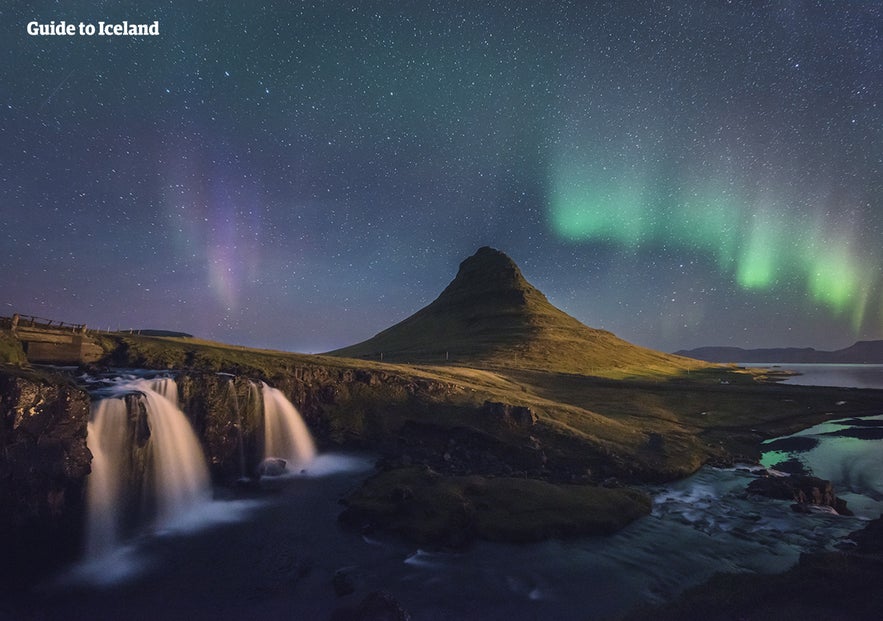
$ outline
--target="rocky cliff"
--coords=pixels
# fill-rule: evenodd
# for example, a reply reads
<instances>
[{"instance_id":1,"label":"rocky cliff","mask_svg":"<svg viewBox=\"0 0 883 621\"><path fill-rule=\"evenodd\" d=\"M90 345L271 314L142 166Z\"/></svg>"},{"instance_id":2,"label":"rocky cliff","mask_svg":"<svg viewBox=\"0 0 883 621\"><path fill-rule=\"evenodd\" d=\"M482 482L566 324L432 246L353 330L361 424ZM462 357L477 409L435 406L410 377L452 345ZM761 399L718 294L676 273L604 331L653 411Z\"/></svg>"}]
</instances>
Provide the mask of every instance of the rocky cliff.
<instances>
[{"instance_id":1,"label":"rocky cliff","mask_svg":"<svg viewBox=\"0 0 883 621\"><path fill-rule=\"evenodd\" d=\"M546 462L541 438L550 434L528 407L475 399L473 391L457 384L374 369L349 369L318 365L299 367L289 374L261 379L193 371L182 372L178 377L182 405L203 443L215 480L222 482L253 475L262 455L262 422L254 404L254 389L261 380L280 390L295 404L321 448L370 450L390 464L421 463L448 473L527 474L568 480L586 471L594 453L586 447L553 465Z\"/></svg>"},{"instance_id":2,"label":"rocky cliff","mask_svg":"<svg viewBox=\"0 0 883 621\"><path fill-rule=\"evenodd\" d=\"M90 407L89 395L58 376L15 370L0 371L0 517L0 556L3 588L13 588L31 581L38 575L78 555L81 538L84 503L85 480L90 470L91 454L86 446L86 433Z\"/></svg>"}]
</instances>

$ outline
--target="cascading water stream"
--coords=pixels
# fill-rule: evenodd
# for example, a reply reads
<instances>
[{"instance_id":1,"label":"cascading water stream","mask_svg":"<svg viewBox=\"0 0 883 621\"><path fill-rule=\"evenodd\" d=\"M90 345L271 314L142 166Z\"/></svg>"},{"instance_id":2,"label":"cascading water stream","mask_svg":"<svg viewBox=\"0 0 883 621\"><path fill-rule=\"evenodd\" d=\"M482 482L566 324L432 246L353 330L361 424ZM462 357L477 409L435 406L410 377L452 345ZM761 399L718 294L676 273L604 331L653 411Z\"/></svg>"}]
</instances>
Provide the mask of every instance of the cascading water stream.
<instances>
[{"instance_id":1,"label":"cascading water stream","mask_svg":"<svg viewBox=\"0 0 883 621\"><path fill-rule=\"evenodd\" d=\"M106 398L95 403L88 429L87 444L93 455L92 471L87 482L88 515L87 556L95 559L115 549L121 540L125 515L134 514L137 526L143 527L150 523L157 527L165 527L211 498L210 481L204 454L188 421L177 405L177 386L173 380L167 378L160 380L138 380L120 386L120 391L138 396ZM150 436L139 446L136 419L138 414L129 412L130 406L142 406ZM142 488L141 498L134 498L128 490Z\"/></svg>"},{"instance_id":2,"label":"cascading water stream","mask_svg":"<svg viewBox=\"0 0 883 621\"><path fill-rule=\"evenodd\" d=\"M205 457L197 439L183 412L169 399L151 390L145 390L142 397L145 401L150 437L149 443L154 467L154 482L158 513L157 524L162 525L170 523L178 516L211 498L210 480Z\"/></svg>"},{"instance_id":3,"label":"cascading water stream","mask_svg":"<svg viewBox=\"0 0 883 621\"><path fill-rule=\"evenodd\" d=\"M170 378L158 378L151 380L146 380L138 383L142 386L146 386L151 391L159 394L167 399L178 408L178 386L174 379Z\"/></svg>"},{"instance_id":4,"label":"cascading water stream","mask_svg":"<svg viewBox=\"0 0 883 621\"><path fill-rule=\"evenodd\" d=\"M290 471L311 461L316 455L316 449L312 438L301 416L281 391L262 383L261 393L264 413L264 458L280 458L286 460L286 469Z\"/></svg>"},{"instance_id":5,"label":"cascading water stream","mask_svg":"<svg viewBox=\"0 0 883 621\"><path fill-rule=\"evenodd\" d=\"M97 558L107 554L116 546L119 539L122 489L124 482L120 475L126 468L127 407L123 398L108 398L95 403L87 429L87 445L93 456L87 487L88 518L86 540L87 546L86 557Z\"/></svg>"}]
</instances>

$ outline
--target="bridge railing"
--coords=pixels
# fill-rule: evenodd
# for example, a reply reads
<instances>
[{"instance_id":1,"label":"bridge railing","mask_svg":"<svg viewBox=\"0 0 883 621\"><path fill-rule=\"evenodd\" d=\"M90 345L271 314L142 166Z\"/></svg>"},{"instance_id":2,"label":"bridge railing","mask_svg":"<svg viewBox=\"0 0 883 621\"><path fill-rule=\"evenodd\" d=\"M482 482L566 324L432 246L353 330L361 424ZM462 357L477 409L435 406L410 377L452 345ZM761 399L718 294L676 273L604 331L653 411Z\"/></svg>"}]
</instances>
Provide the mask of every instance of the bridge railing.
<instances>
[{"instance_id":1,"label":"bridge railing","mask_svg":"<svg viewBox=\"0 0 883 621\"><path fill-rule=\"evenodd\" d=\"M123 329L119 328L113 329L109 326L105 328L88 328L86 324L71 323L30 315L16 313L9 317L0 317L0 327L15 330L19 328L26 328L68 331L73 333L88 334L127 334L140 335L142 331L138 329Z\"/></svg>"},{"instance_id":2,"label":"bridge railing","mask_svg":"<svg viewBox=\"0 0 883 621\"><path fill-rule=\"evenodd\" d=\"M87 329L86 324L79 324L61 321L30 315L23 315L16 313L11 317L5 317L0 320L4 327L8 327L14 330L21 327L61 330L79 333L85 333Z\"/></svg>"}]
</instances>

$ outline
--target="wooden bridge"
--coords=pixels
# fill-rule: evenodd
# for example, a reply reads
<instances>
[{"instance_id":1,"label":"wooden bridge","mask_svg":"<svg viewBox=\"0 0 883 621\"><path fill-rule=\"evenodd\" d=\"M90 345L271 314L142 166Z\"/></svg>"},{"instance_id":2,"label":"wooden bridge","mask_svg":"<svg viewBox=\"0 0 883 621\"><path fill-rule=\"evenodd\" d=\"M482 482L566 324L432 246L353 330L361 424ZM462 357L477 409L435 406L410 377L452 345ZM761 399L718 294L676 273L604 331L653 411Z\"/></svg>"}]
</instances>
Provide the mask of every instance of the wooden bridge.
<instances>
[{"instance_id":1,"label":"wooden bridge","mask_svg":"<svg viewBox=\"0 0 883 621\"><path fill-rule=\"evenodd\" d=\"M85 324L74 324L25 315L16 314L11 317L0 319L0 325L7 327L20 342L29 362L51 364L78 364L94 362L103 357L104 351L90 334Z\"/></svg>"}]
</instances>

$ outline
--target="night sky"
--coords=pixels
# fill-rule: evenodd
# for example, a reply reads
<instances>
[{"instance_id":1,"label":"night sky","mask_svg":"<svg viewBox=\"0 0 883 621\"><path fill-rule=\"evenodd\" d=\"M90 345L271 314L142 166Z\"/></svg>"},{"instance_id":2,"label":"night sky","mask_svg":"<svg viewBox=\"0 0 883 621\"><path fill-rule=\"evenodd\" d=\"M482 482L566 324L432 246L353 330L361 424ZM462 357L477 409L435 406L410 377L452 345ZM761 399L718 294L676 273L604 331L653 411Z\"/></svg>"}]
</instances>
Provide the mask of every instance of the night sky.
<instances>
[{"instance_id":1,"label":"night sky","mask_svg":"<svg viewBox=\"0 0 883 621\"><path fill-rule=\"evenodd\" d=\"M667 351L704 345L845 347L858 339L883 339L883 51L879 1L722 0L621 1L159 2L13 2L0 4L0 316L16 312L104 328L162 328L231 343L305 352L322 351L364 340L432 301L456 274L458 263L485 244L507 252L551 302L590 326L607 329L634 343ZM158 37L29 36L26 24L31 21L160 23Z\"/></svg>"}]
</instances>

